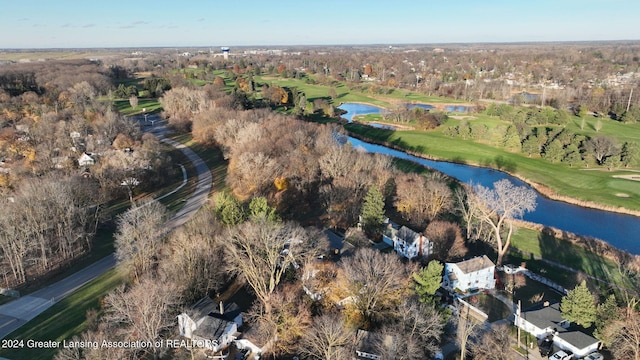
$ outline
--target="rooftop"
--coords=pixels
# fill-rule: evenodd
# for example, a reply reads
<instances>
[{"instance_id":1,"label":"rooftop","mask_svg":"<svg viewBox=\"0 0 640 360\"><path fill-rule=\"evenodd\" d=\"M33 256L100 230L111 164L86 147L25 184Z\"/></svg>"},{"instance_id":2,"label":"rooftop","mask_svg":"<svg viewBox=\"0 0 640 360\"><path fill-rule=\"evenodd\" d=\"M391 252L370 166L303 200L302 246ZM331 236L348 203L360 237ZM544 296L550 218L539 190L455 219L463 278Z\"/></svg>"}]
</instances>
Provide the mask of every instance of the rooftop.
<instances>
[{"instance_id":1,"label":"rooftop","mask_svg":"<svg viewBox=\"0 0 640 360\"><path fill-rule=\"evenodd\" d=\"M496 265L485 255L481 256L475 257L474 258L457 263L454 264L465 274L468 274L474 272L491 267Z\"/></svg>"},{"instance_id":2,"label":"rooftop","mask_svg":"<svg viewBox=\"0 0 640 360\"><path fill-rule=\"evenodd\" d=\"M560 304L556 302L545 306L545 303L538 304L522 312L521 317L541 329L555 329L557 332L556 336L578 348L584 348L599 341L598 340L589 335L582 332L575 327L571 326L565 328L560 324L564 322L560 309Z\"/></svg>"}]
</instances>

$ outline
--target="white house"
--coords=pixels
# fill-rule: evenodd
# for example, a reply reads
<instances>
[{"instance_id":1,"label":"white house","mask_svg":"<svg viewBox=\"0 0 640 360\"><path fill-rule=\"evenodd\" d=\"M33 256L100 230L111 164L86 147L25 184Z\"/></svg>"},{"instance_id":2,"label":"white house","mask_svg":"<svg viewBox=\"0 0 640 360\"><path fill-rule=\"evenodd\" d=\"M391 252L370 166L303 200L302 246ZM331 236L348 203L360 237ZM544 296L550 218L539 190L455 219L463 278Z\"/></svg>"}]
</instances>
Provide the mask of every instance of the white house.
<instances>
[{"instance_id":1,"label":"white house","mask_svg":"<svg viewBox=\"0 0 640 360\"><path fill-rule=\"evenodd\" d=\"M433 243L427 238L422 235L422 233L418 233L402 225L398 230L390 223L389 223L383 234L383 241L392 246L396 252L400 255L410 259L429 256L433 250Z\"/></svg>"},{"instance_id":2,"label":"white house","mask_svg":"<svg viewBox=\"0 0 640 360\"><path fill-rule=\"evenodd\" d=\"M521 329L530 333L540 339L553 335L553 344L563 350L568 351L574 354L574 358L581 358L599 349L600 342L591 336L584 333L572 326L567 320L563 319L558 302L554 303L544 302L522 312L516 312L515 317L514 324Z\"/></svg>"},{"instance_id":3,"label":"white house","mask_svg":"<svg viewBox=\"0 0 640 360\"><path fill-rule=\"evenodd\" d=\"M180 335L185 337L194 341L201 341L204 346L214 352L217 352L225 349L239 336L238 329L242 324L242 317L240 308L234 303L222 304L215 304L211 298L205 297L197 302L191 309L177 316Z\"/></svg>"},{"instance_id":4,"label":"white house","mask_svg":"<svg viewBox=\"0 0 640 360\"><path fill-rule=\"evenodd\" d=\"M92 156L87 153L83 153L78 159L78 163L80 167L83 167L93 165L95 164L95 160Z\"/></svg>"},{"instance_id":5,"label":"white house","mask_svg":"<svg viewBox=\"0 0 640 360\"><path fill-rule=\"evenodd\" d=\"M477 257L457 263L445 263L442 287L450 291L457 289L463 292L467 292L471 290L476 290L491 289L495 288L495 264L485 255Z\"/></svg>"}]
</instances>

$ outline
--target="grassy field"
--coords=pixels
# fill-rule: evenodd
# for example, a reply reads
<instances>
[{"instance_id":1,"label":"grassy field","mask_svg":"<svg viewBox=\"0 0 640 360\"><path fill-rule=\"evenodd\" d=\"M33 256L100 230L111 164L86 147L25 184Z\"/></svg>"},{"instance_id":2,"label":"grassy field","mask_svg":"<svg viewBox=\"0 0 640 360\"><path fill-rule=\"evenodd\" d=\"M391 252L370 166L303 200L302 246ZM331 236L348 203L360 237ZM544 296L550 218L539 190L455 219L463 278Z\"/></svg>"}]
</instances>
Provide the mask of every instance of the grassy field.
<instances>
[{"instance_id":1,"label":"grassy field","mask_svg":"<svg viewBox=\"0 0 640 360\"><path fill-rule=\"evenodd\" d=\"M118 286L124 282L125 277L117 268L111 270L83 286L78 290L41 314L7 337L7 339L21 339L25 342L29 339L39 341L63 341L81 333L87 328L86 314L88 309L98 309L101 299ZM21 349L0 349L0 356L11 359L51 359L58 350L50 349L34 348L30 349L25 348Z\"/></svg>"}]
</instances>

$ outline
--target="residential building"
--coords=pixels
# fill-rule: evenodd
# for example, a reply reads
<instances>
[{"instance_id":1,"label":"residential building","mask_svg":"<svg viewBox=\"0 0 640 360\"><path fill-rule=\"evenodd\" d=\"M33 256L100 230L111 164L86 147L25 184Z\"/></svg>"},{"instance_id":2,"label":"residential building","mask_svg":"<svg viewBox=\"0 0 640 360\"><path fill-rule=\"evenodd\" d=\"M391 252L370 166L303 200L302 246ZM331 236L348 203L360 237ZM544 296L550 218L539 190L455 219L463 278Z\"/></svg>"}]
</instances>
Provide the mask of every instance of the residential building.
<instances>
[{"instance_id":1,"label":"residential building","mask_svg":"<svg viewBox=\"0 0 640 360\"><path fill-rule=\"evenodd\" d=\"M543 302L524 311L516 311L514 324L521 329L530 333L540 339L552 336L554 345L563 350L573 353L574 358L581 358L597 350L601 343L596 339L582 331L563 318L560 309L559 303L555 303Z\"/></svg>"},{"instance_id":2,"label":"residential building","mask_svg":"<svg viewBox=\"0 0 640 360\"><path fill-rule=\"evenodd\" d=\"M77 159L79 167L84 167L88 166L93 165L95 164L95 160L91 155L87 153L84 153Z\"/></svg>"},{"instance_id":3,"label":"residential building","mask_svg":"<svg viewBox=\"0 0 640 360\"><path fill-rule=\"evenodd\" d=\"M205 297L197 302L191 309L177 316L180 335L192 340L200 342L208 349L217 352L226 349L239 336L238 329L242 324L242 316L240 308L234 303L222 304L215 304L211 298Z\"/></svg>"},{"instance_id":4,"label":"residential building","mask_svg":"<svg viewBox=\"0 0 640 360\"><path fill-rule=\"evenodd\" d=\"M383 241L393 247L398 254L409 259L425 257L431 255L433 250L433 243L421 233L418 233L404 226L397 228L397 226L389 222L383 234Z\"/></svg>"},{"instance_id":5,"label":"residential building","mask_svg":"<svg viewBox=\"0 0 640 360\"><path fill-rule=\"evenodd\" d=\"M495 265L485 254L471 259L456 263L445 263L442 287L450 291L458 290L464 292L473 292L479 290L495 289Z\"/></svg>"}]
</instances>

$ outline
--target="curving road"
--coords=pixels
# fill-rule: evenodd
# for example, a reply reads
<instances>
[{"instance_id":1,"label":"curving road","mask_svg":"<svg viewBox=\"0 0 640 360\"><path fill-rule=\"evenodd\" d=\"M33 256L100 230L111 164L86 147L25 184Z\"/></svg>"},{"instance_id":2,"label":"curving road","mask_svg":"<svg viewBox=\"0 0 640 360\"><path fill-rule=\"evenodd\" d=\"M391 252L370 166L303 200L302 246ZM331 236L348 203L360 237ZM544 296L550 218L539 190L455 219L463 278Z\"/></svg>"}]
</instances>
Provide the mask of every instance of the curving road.
<instances>
[{"instance_id":1,"label":"curving road","mask_svg":"<svg viewBox=\"0 0 640 360\"><path fill-rule=\"evenodd\" d=\"M116 265L115 255L112 254L62 280L30 294L0 306L0 339L4 338L12 332L85 284L106 272ZM207 200L212 184L212 175L206 163L194 152L184 145L163 137L167 132L166 125L154 115L149 117L154 124L148 131L156 136L163 142L181 150L184 154L194 165L198 178L195 191L187 200L183 207L166 223L166 231L170 231L183 224L201 208Z\"/></svg>"}]
</instances>

